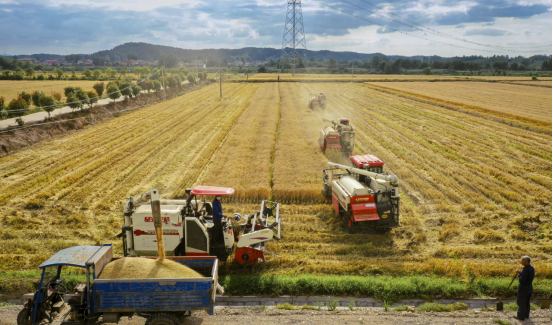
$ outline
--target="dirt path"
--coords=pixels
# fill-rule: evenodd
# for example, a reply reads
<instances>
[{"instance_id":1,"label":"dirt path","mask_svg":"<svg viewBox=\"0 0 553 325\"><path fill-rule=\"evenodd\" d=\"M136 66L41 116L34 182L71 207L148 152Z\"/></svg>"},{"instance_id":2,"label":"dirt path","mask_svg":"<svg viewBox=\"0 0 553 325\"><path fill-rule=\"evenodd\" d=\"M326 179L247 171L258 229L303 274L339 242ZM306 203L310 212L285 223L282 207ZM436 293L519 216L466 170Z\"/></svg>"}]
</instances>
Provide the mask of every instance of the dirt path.
<instances>
[{"instance_id":1,"label":"dirt path","mask_svg":"<svg viewBox=\"0 0 553 325\"><path fill-rule=\"evenodd\" d=\"M477 310L460 311L447 313L427 312L410 313L406 312L385 312L379 309L360 309L353 311L346 309L337 310L333 312L312 310L299 310L295 311L257 308L244 308L217 308L214 315L210 316L203 312L194 312L192 316L184 319L181 324L199 325L220 324L230 325L257 324L381 324L464 324L497 324L494 319L501 320L508 324L551 324L551 309L532 311L530 319L522 322L515 319L515 312L508 311L500 312L481 312ZM13 306L0 308L0 325L15 325L17 313L21 310L19 306ZM141 317L133 317L132 319L122 318L118 324L125 325L141 325L145 323L145 319ZM106 324L102 320L95 324Z\"/></svg>"}]
</instances>

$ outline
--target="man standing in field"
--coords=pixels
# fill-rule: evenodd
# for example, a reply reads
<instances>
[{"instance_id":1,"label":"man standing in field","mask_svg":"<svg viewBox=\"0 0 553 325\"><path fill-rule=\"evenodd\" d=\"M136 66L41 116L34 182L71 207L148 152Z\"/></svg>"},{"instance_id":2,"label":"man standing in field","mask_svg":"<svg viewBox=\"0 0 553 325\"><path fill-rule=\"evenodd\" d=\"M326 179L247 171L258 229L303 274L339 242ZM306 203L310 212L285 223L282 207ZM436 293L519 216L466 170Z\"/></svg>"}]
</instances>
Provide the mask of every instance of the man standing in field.
<instances>
[{"instance_id":1,"label":"man standing in field","mask_svg":"<svg viewBox=\"0 0 553 325\"><path fill-rule=\"evenodd\" d=\"M529 264L531 260L529 256L523 256L521 259L521 264L524 266L522 270L516 270L519 280L519 285L517 295L517 303L518 307L517 315L517 319L522 320L529 318L530 314L530 299L533 292L533 288L532 284L535 274L534 267Z\"/></svg>"},{"instance_id":2,"label":"man standing in field","mask_svg":"<svg viewBox=\"0 0 553 325\"><path fill-rule=\"evenodd\" d=\"M220 240L222 236L222 217L226 217L223 214L221 201L221 196L215 196L215 197L212 203L213 210L212 215L214 225L212 229L212 236L211 245L219 244Z\"/></svg>"}]
</instances>

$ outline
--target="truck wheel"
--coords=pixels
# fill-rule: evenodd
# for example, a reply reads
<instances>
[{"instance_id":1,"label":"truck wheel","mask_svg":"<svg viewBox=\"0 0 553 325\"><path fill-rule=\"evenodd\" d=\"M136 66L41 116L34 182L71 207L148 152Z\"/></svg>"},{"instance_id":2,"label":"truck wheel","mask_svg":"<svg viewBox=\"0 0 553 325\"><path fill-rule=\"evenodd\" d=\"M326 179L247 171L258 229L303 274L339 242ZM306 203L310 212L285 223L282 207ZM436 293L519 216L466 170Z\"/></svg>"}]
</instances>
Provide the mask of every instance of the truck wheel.
<instances>
[{"instance_id":1,"label":"truck wheel","mask_svg":"<svg viewBox=\"0 0 553 325\"><path fill-rule=\"evenodd\" d=\"M180 325L181 323L178 316L174 314L170 313L158 313L151 315L147 320L145 324L146 325Z\"/></svg>"},{"instance_id":2,"label":"truck wheel","mask_svg":"<svg viewBox=\"0 0 553 325\"><path fill-rule=\"evenodd\" d=\"M32 321L31 320L31 313L29 309L25 308L19 312L19 313L17 317L17 325L31 325Z\"/></svg>"}]
</instances>

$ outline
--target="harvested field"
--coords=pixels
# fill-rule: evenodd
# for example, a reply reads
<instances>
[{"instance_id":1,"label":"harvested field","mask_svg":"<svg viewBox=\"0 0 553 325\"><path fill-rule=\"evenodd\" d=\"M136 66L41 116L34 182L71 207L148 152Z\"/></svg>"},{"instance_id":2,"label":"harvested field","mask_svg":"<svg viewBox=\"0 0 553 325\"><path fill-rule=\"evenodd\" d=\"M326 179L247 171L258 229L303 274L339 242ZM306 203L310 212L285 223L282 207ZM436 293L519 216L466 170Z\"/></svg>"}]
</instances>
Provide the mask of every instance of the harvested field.
<instances>
[{"instance_id":1,"label":"harvested field","mask_svg":"<svg viewBox=\"0 0 553 325\"><path fill-rule=\"evenodd\" d=\"M199 184L207 184L217 186L227 186L236 188L236 194L229 198L235 200L258 202L271 196L271 186L272 160L274 156L274 150L279 119L279 109L280 101L278 83L265 83L260 86L251 100L251 104L246 109L233 128L224 142L213 157L205 171L200 178Z\"/></svg>"},{"instance_id":2,"label":"harvested field","mask_svg":"<svg viewBox=\"0 0 553 325\"><path fill-rule=\"evenodd\" d=\"M53 92L58 92L62 94L62 100L65 101L64 88L70 86L83 88L86 91L92 90L92 86L99 81L77 80L65 80L61 81L53 80L34 80L30 81L24 80L19 81L17 80L0 80L0 96L4 97L7 104L12 99L17 98L18 94L24 91L28 93L31 93L35 91L42 91L47 94L51 94Z\"/></svg>"},{"instance_id":3,"label":"harvested field","mask_svg":"<svg viewBox=\"0 0 553 325\"><path fill-rule=\"evenodd\" d=\"M317 142L319 132L324 125L321 119L314 114L308 106L307 101L309 93L298 84L290 83L279 84L281 97L280 125L274 160L273 187L273 192L275 200L286 203L321 202L320 190L321 186L321 171L325 168L326 158L322 153Z\"/></svg>"},{"instance_id":4,"label":"harvested field","mask_svg":"<svg viewBox=\"0 0 553 325\"><path fill-rule=\"evenodd\" d=\"M468 108L473 108L499 112L514 116L545 122L551 122L552 106L552 100L551 89L538 87L525 87L501 83L483 83L465 82L445 83L435 82L383 83L371 82L369 85L387 89L396 90L411 95L432 101L448 104L464 106Z\"/></svg>"},{"instance_id":5,"label":"harvested field","mask_svg":"<svg viewBox=\"0 0 553 325\"><path fill-rule=\"evenodd\" d=\"M449 276L469 281L478 277L508 277L517 266L519 257L527 254L533 257L539 279L551 278L551 136L459 111L375 90L363 84L335 83L229 83L225 88L223 102L218 101L218 85L214 85L66 137L0 159L0 249L0 269L28 269L43 261L45 256L67 246L82 244L115 243L116 254L121 254L120 239L114 239L122 224L121 210L126 197L157 187L164 197L183 197L185 187L196 185L227 185L237 188L237 201L223 203L225 214L249 214L258 210L259 199L272 196L282 204L283 240L269 242L268 250L283 257L273 262L248 268L231 263L223 263L220 274L335 274L368 275L372 274ZM385 234L345 234L330 205L321 204L321 177L327 158L319 151L317 140L319 130L323 125L322 118L349 117L356 130L356 154L371 153L385 161L385 170L398 175L402 195L400 227ZM312 111L307 104L308 93L320 91L327 93L328 105L325 111L316 106Z\"/></svg>"},{"instance_id":6,"label":"harvested field","mask_svg":"<svg viewBox=\"0 0 553 325\"><path fill-rule=\"evenodd\" d=\"M120 250L119 240L112 240L121 227L121 210L125 200L130 196L142 193L154 187L158 188L165 198L182 196L186 188L194 184L210 159L250 101L259 86L234 84L226 87L223 102L218 100L219 90L216 84L199 90L118 118L57 140L0 159L1 195L0 212L3 229L0 233L0 268L10 268L35 267L45 256L62 248L78 244L96 244L113 241Z\"/></svg>"},{"instance_id":7,"label":"harvested field","mask_svg":"<svg viewBox=\"0 0 553 325\"><path fill-rule=\"evenodd\" d=\"M552 86L552 81L550 80L545 80L543 81L509 81L508 84L515 85L527 85L532 86L547 87L551 88Z\"/></svg>"},{"instance_id":8,"label":"harvested field","mask_svg":"<svg viewBox=\"0 0 553 325\"><path fill-rule=\"evenodd\" d=\"M365 80L386 80L388 81L401 80L469 80L473 79L497 81L507 80L526 81L530 81L531 77L526 76L522 77L514 76L453 76L431 75L392 75L370 74L353 74L353 80L358 82ZM310 74L297 74L293 77L291 73L280 73L280 80L309 81L333 80L342 81L348 81L352 79L351 74L318 74L314 73ZM250 80L257 80L276 81L279 74L273 73L258 73L249 77ZM539 80L547 80L551 81L552 77L540 77Z\"/></svg>"}]
</instances>

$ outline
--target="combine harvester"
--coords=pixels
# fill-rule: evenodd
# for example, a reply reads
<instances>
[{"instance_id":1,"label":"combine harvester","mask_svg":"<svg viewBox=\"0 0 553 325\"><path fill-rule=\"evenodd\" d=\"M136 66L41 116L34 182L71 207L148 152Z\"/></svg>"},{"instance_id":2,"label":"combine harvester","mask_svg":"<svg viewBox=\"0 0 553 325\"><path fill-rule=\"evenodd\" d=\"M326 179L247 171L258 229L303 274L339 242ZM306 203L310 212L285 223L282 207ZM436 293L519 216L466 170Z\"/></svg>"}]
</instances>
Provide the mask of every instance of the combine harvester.
<instances>
[{"instance_id":1,"label":"combine harvester","mask_svg":"<svg viewBox=\"0 0 553 325\"><path fill-rule=\"evenodd\" d=\"M234 259L241 264L251 264L266 262L264 254L267 241L273 239L280 240L280 226L279 203L263 200L260 211L245 217L246 221L240 225L236 229L229 218L223 218L222 222L223 242L212 243L212 204L198 196L228 196L234 194L235 190L231 188L208 186L197 186L192 189L186 189L188 198L184 200L160 200L165 252L166 256L216 256L221 262L225 261L233 254L234 244L237 240L237 248ZM138 198L131 197L124 207L124 225L120 236L123 240L124 256L158 256L154 221L151 204L141 204L149 199L149 191ZM232 218L235 222L242 220L242 216L236 212Z\"/></svg>"},{"instance_id":2,"label":"combine harvester","mask_svg":"<svg viewBox=\"0 0 553 325\"><path fill-rule=\"evenodd\" d=\"M324 155L327 148L340 150L345 158L351 156L355 143L355 132L354 127L350 125L350 119L344 118L339 118L338 121L323 118L323 120L332 123L334 126L328 126L321 130L319 138L319 143Z\"/></svg>"},{"instance_id":3,"label":"combine harvester","mask_svg":"<svg viewBox=\"0 0 553 325\"><path fill-rule=\"evenodd\" d=\"M326 106L326 95L322 92L318 93L310 93L309 98L309 106L312 110L313 109L315 104L319 104L322 109L324 110Z\"/></svg>"},{"instance_id":4,"label":"combine harvester","mask_svg":"<svg viewBox=\"0 0 553 325\"><path fill-rule=\"evenodd\" d=\"M354 167L328 162L328 168L324 170L322 195L329 201L331 200L336 213L340 216L348 233L363 232L372 229L382 233L393 227L399 226L399 181L397 176L382 171L384 163L376 157L371 155L362 155L349 157ZM348 173L335 173L339 170L344 170Z\"/></svg>"}]
</instances>

